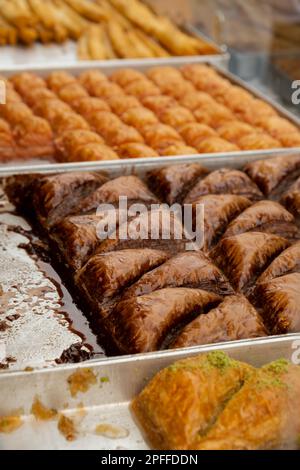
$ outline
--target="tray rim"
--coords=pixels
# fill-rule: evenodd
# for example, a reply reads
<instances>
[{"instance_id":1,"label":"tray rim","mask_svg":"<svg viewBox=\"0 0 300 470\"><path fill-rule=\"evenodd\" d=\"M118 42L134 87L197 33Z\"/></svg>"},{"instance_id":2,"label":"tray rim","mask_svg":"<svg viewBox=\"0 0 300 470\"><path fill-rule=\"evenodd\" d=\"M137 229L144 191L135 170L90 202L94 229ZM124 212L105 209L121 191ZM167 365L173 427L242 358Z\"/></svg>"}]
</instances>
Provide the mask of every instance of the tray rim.
<instances>
[{"instance_id":1,"label":"tray rim","mask_svg":"<svg viewBox=\"0 0 300 470\"><path fill-rule=\"evenodd\" d=\"M217 350L236 350L240 348L245 348L249 346L261 345L266 347L270 344L277 344L292 341L300 341L300 333L294 333L241 340L222 342L183 348L128 355L104 358L100 359L93 359L79 363L59 364L55 366L42 368L36 368L31 371L26 371L22 370L16 371L6 371L0 372L0 385L2 380L27 376L50 374L62 371L71 371L88 368L91 369L103 366L115 366L125 364L135 364L139 362L152 361L150 360L158 361L164 358L178 358L174 360L180 360L181 356L186 357L190 354L195 355Z\"/></svg>"}]
</instances>

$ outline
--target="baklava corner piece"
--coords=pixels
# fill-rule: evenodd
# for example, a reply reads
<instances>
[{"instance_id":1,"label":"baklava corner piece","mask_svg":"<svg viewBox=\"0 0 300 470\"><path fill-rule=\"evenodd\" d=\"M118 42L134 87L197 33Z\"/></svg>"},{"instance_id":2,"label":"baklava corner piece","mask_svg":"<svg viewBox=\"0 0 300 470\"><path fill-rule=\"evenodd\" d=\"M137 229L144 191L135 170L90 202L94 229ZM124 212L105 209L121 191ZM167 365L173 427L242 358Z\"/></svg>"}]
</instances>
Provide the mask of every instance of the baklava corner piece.
<instances>
[{"instance_id":1,"label":"baklava corner piece","mask_svg":"<svg viewBox=\"0 0 300 470\"><path fill-rule=\"evenodd\" d=\"M300 419L300 403L299 399L300 387L300 368L283 359L280 359L263 367L250 376L244 385L233 397L219 415L215 423L203 439L199 438L190 448L194 450L256 450L279 449L299 449Z\"/></svg>"},{"instance_id":2,"label":"baklava corner piece","mask_svg":"<svg viewBox=\"0 0 300 470\"><path fill-rule=\"evenodd\" d=\"M181 360L159 372L139 395L132 401L132 410L150 443L155 449L168 450L183 450L188 449L199 435L204 435L219 411L226 403L242 386L247 377L253 370L251 366L231 359L222 352L215 351L207 354Z\"/></svg>"}]
</instances>

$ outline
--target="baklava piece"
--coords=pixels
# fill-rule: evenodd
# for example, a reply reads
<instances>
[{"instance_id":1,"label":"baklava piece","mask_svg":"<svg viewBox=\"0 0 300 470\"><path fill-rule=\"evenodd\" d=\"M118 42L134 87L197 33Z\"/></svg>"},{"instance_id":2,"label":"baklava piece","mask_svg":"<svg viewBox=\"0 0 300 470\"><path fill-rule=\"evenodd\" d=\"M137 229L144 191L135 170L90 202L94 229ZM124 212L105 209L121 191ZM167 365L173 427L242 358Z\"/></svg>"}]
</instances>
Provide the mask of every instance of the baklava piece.
<instances>
[{"instance_id":1,"label":"baklava piece","mask_svg":"<svg viewBox=\"0 0 300 470\"><path fill-rule=\"evenodd\" d=\"M72 161L72 157L77 150L82 147L88 144L93 143L103 144L103 139L99 135L94 132L87 130L75 130L64 133L63 135L56 139L55 144L57 153L61 160L66 161Z\"/></svg>"},{"instance_id":2,"label":"baklava piece","mask_svg":"<svg viewBox=\"0 0 300 470\"><path fill-rule=\"evenodd\" d=\"M10 160L16 156L15 152L16 150L14 139L9 125L8 124L8 123L0 118L0 161Z\"/></svg>"},{"instance_id":3,"label":"baklava piece","mask_svg":"<svg viewBox=\"0 0 300 470\"><path fill-rule=\"evenodd\" d=\"M160 89L156 86L149 80L145 78L143 80L135 81L127 85L124 89L126 93L133 96L142 101L145 97L152 96L157 96L161 95L161 93Z\"/></svg>"},{"instance_id":4,"label":"baklava piece","mask_svg":"<svg viewBox=\"0 0 300 470\"><path fill-rule=\"evenodd\" d=\"M296 132L293 133L285 134L281 136L280 137L280 141L283 146L283 147L294 148L292 147L299 148L300 148L300 132L294 133Z\"/></svg>"},{"instance_id":5,"label":"baklava piece","mask_svg":"<svg viewBox=\"0 0 300 470\"><path fill-rule=\"evenodd\" d=\"M140 143L126 143L119 146L118 146L116 150L119 157L122 158L145 158L158 157L158 153L155 150L148 146L144 144Z\"/></svg>"},{"instance_id":6,"label":"baklava piece","mask_svg":"<svg viewBox=\"0 0 300 470\"><path fill-rule=\"evenodd\" d=\"M207 175L208 170L198 163L194 163L190 164L185 164L170 166L160 169L151 170L147 175L147 181L153 191L162 201L166 201L168 204L181 203L188 192L197 182L200 179Z\"/></svg>"},{"instance_id":7,"label":"baklava piece","mask_svg":"<svg viewBox=\"0 0 300 470\"><path fill-rule=\"evenodd\" d=\"M204 234L203 232L204 239L204 243L203 247L204 251L209 251L218 241L225 231L229 223L236 217L252 205L250 200L242 196L226 194L221 195L208 195L202 196L193 202L193 208L196 213L196 205L203 205L204 219Z\"/></svg>"},{"instance_id":8,"label":"baklava piece","mask_svg":"<svg viewBox=\"0 0 300 470\"><path fill-rule=\"evenodd\" d=\"M139 107L132 108L122 114L121 118L124 123L130 126L134 126L138 130L142 132L143 128L150 125L158 123L158 120L153 112L146 108L141 106Z\"/></svg>"},{"instance_id":9,"label":"baklava piece","mask_svg":"<svg viewBox=\"0 0 300 470\"><path fill-rule=\"evenodd\" d=\"M33 114L31 110L27 105L22 102L15 102L11 103L6 103L5 105L1 105L0 110L0 116L5 120L11 125L13 126L18 124L22 124L24 120L28 119L33 117Z\"/></svg>"},{"instance_id":10,"label":"baklava piece","mask_svg":"<svg viewBox=\"0 0 300 470\"><path fill-rule=\"evenodd\" d=\"M178 130L183 126L190 123L195 123L196 121L191 111L181 106L177 105L172 107L167 108L166 110L160 113L160 120L165 124L173 127Z\"/></svg>"},{"instance_id":11,"label":"baklava piece","mask_svg":"<svg viewBox=\"0 0 300 470\"><path fill-rule=\"evenodd\" d=\"M292 212L295 216L299 217L300 215L300 178L298 178L282 196L281 201L282 205L283 203L287 209Z\"/></svg>"},{"instance_id":12,"label":"baklava piece","mask_svg":"<svg viewBox=\"0 0 300 470\"><path fill-rule=\"evenodd\" d=\"M229 237L243 233L252 231L269 233L284 237L293 240L299 235L298 232L293 215L277 202L264 200L265 201L260 201L248 208L243 212L234 220L231 222L226 231L224 237Z\"/></svg>"},{"instance_id":13,"label":"baklava piece","mask_svg":"<svg viewBox=\"0 0 300 470\"><path fill-rule=\"evenodd\" d=\"M258 200L263 198L263 195L259 189L246 174L241 171L233 169L226 169L226 168L211 172L208 176L198 182L193 189L189 192L184 201L186 203L192 203L201 196L208 194L232 194L246 197L251 200Z\"/></svg>"},{"instance_id":14,"label":"baklava piece","mask_svg":"<svg viewBox=\"0 0 300 470\"><path fill-rule=\"evenodd\" d=\"M157 268L144 275L124 293L123 299L127 299L143 295L168 287L183 287L198 288L215 293L219 295L230 295L234 292L228 281L222 272L212 263L208 257L201 252L185 252L173 257Z\"/></svg>"},{"instance_id":15,"label":"baklava piece","mask_svg":"<svg viewBox=\"0 0 300 470\"><path fill-rule=\"evenodd\" d=\"M155 351L161 347L163 341L169 332L177 326L192 319L196 312L205 312L219 303L221 299L218 295L198 289L180 288L166 288L141 296L121 301L107 319L109 330L118 349L121 353L130 354Z\"/></svg>"},{"instance_id":16,"label":"baklava piece","mask_svg":"<svg viewBox=\"0 0 300 470\"><path fill-rule=\"evenodd\" d=\"M72 107L75 104L80 100L86 98L90 97L89 96L87 92L82 85L81 85L77 82L73 83L71 83L61 88L57 93L57 94L61 100L62 100L68 104Z\"/></svg>"},{"instance_id":17,"label":"baklava piece","mask_svg":"<svg viewBox=\"0 0 300 470\"><path fill-rule=\"evenodd\" d=\"M258 279L257 283L261 283L273 280L272 279L296 272L300 273L300 242L297 242L290 247L283 251L270 265Z\"/></svg>"},{"instance_id":18,"label":"baklava piece","mask_svg":"<svg viewBox=\"0 0 300 470\"><path fill-rule=\"evenodd\" d=\"M84 198L95 191L106 181L106 177L100 174L95 173L75 172L70 173L65 173L57 175L52 175L41 178L40 182L35 189L33 200L34 205L39 221L46 228L51 228L69 214L76 212L79 202Z\"/></svg>"},{"instance_id":19,"label":"baklava piece","mask_svg":"<svg viewBox=\"0 0 300 470\"><path fill-rule=\"evenodd\" d=\"M38 180L43 178L43 175L37 174L21 174L19 175L10 176L4 180L4 186L5 192L10 200L16 207L21 213L25 213L32 217L32 194L34 190L35 185Z\"/></svg>"},{"instance_id":20,"label":"baklava piece","mask_svg":"<svg viewBox=\"0 0 300 470\"><path fill-rule=\"evenodd\" d=\"M281 143L267 134L262 132L256 132L249 134L242 137L237 140L238 146L243 150L257 150L272 149L281 148Z\"/></svg>"},{"instance_id":21,"label":"baklava piece","mask_svg":"<svg viewBox=\"0 0 300 470\"><path fill-rule=\"evenodd\" d=\"M97 235L97 226L101 219L100 215L83 215L81 216L73 216L65 218L60 222L55 225L50 234L51 238L55 243L59 251L61 261L70 269L75 271L81 268L83 265L93 253L98 245L101 241Z\"/></svg>"},{"instance_id":22,"label":"baklava piece","mask_svg":"<svg viewBox=\"0 0 300 470\"><path fill-rule=\"evenodd\" d=\"M163 154L163 149L175 143L179 142L183 143L182 139L175 129L169 126L163 124L157 123L159 124L154 124L145 128L143 132L143 136L147 144L156 150L158 153Z\"/></svg>"},{"instance_id":23,"label":"baklava piece","mask_svg":"<svg viewBox=\"0 0 300 470\"><path fill-rule=\"evenodd\" d=\"M144 106L146 107L156 114L158 117L166 110L171 107L176 106L177 102L172 98L168 96L159 95L157 96L149 96L145 97L141 100Z\"/></svg>"},{"instance_id":24,"label":"baklava piece","mask_svg":"<svg viewBox=\"0 0 300 470\"><path fill-rule=\"evenodd\" d=\"M236 152L240 149L239 148L238 146L218 137L213 137L205 139L198 144L197 149L200 153L219 153L232 152Z\"/></svg>"},{"instance_id":25,"label":"baklava piece","mask_svg":"<svg viewBox=\"0 0 300 470\"><path fill-rule=\"evenodd\" d=\"M132 96L114 95L106 99L106 103L110 106L111 110L117 115L120 116L127 111L132 109L141 107L141 105L139 101L134 97Z\"/></svg>"},{"instance_id":26,"label":"baklava piece","mask_svg":"<svg viewBox=\"0 0 300 470\"><path fill-rule=\"evenodd\" d=\"M255 129L251 126L249 124L238 121L233 121L223 124L217 131L220 137L232 143L238 144L241 139L254 133Z\"/></svg>"},{"instance_id":27,"label":"baklava piece","mask_svg":"<svg viewBox=\"0 0 300 470\"><path fill-rule=\"evenodd\" d=\"M222 103L235 113L238 113L239 111L252 105L253 101L253 96L247 91L245 89L238 86L231 86L226 89L226 94L218 97L218 101Z\"/></svg>"},{"instance_id":28,"label":"baklava piece","mask_svg":"<svg viewBox=\"0 0 300 470\"><path fill-rule=\"evenodd\" d=\"M110 82L107 80L103 80L99 82L90 90L87 90L92 96L104 99L105 100L110 97L113 96L124 96L124 93L122 89L117 84Z\"/></svg>"},{"instance_id":29,"label":"baklava piece","mask_svg":"<svg viewBox=\"0 0 300 470\"><path fill-rule=\"evenodd\" d=\"M125 125L117 116L111 113L105 112L101 112L94 116L91 122L93 127L105 140L108 144L116 147L123 144L128 143L143 143L143 138L141 135L134 127Z\"/></svg>"},{"instance_id":30,"label":"baklava piece","mask_svg":"<svg viewBox=\"0 0 300 470\"><path fill-rule=\"evenodd\" d=\"M17 153L20 157L25 158L54 157L54 149L53 136L51 128L47 121L45 119L35 116L31 116L15 125L13 129L13 135L18 148Z\"/></svg>"},{"instance_id":31,"label":"baklava piece","mask_svg":"<svg viewBox=\"0 0 300 470\"><path fill-rule=\"evenodd\" d=\"M199 123L204 124L216 129L221 126L236 119L233 113L224 106L217 103L213 105L204 105L194 111L194 115L196 119Z\"/></svg>"},{"instance_id":32,"label":"baklava piece","mask_svg":"<svg viewBox=\"0 0 300 470\"><path fill-rule=\"evenodd\" d=\"M84 146L79 147L72 155L69 155L70 161L76 161L80 162L89 161L114 160L119 159L115 151L108 146L100 143L89 143Z\"/></svg>"},{"instance_id":33,"label":"baklava piece","mask_svg":"<svg viewBox=\"0 0 300 470\"><path fill-rule=\"evenodd\" d=\"M197 91L193 91L193 92L183 95L179 100L180 104L185 107L191 111L194 111L203 106L207 106L209 105L213 106L217 103L216 102L209 94L203 92Z\"/></svg>"},{"instance_id":34,"label":"baklava piece","mask_svg":"<svg viewBox=\"0 0 300 470\"><path fill-rule=\"evenodd\" d=\"M165 252L157 250L146 249L127 249L110 253L98 254L92 256L81 270L77 272L75 279L77 286L85 295L93 309L99 320L106 318L117 303L123 290L142 276L146 272L158 266L166 260L168 256Z\"/></svg>"},{"instance_id":35,"label":"baklava piece","mask_svg":"<svg viewBox=\"0 0 300 470\"><path fill-rule=\"evenodd\" d=\"M26 93L26 95L24 98L27 104L34 109L37 105L42 107L42 103L48 100L58 99L57 98L54 92L53 92L47 88L29 88Z\"/></svg>"},{"instance_id":36,"label":"baklava piece","mask_svg":"<svg viewBox=\"0 0 300 470\"><path fill-rule=\"evenodd\" d=\"M217 137L217 133L213 129L208 126L204 124L196 123L189 123L183 125L179 130L180 135L185 141L189 145L198 149L198 147L202 141L208 138Z\"/></svg>"},{"instance_id":37,"label":"baklava piece","mask_svg":"<svg viewBox=\"0 0 300 470\"><path fill-rule=\"evenodd\" d=\"M175 143L163 148L162 152L163 156L180 156L197 155L198 151L194 148L186 145L182 143Z\"/></svg>"},{"instance_id":38,"label":"baklava piece","mask_svg":"<svg viewBox=\"0 0 300 470\"><path fill-rule=\"evenodd\" d=\"M57 135L61 135L65 132L73 130L89 130L90 127L85 119L78 114L69 110L68 112L64 112L60 113L58 112L51 122L51 126L53 130Z\"/></svg>"},{"instance_id":39,"label":"baklava piece","mask_svg":"<svg viewBox=\"0 0 300 470\"><path fill-rule=\"evenodd\" d=\"M241 293L248 293L251 288L259 276L280 253L289 246L288 241L281 237L269 234L257 232L250 232L222 239L216 247L211 253L212 258L217 265L222 269L236 290Z\"/></svg>"},{"instance_id":40,"label":"baklava piece","mask_svg":"<svg viewBox=\"0 0 300 470\"><path fill-rule=\"evenodd\" d=\"M70 74L66 72L61 71L57 71L49 74L47 78L47 84L50 89L56 93L58 93L61 89L67 85L71 84L76 83L76 78Z\"/></svg>"},{"instance_id":41,"label":"baklava piece","mask_svg":"<svg viewBox=\"0 0 300 470\"><path fill-rule=\"evenodd\" d=\"M120 197L126 197L128 206L137 203L145 204L148 208L151 205L159 202L157 198L137 176L133 175L122 176L106 182L95 191L90 193L86 198L82 198L80 202L77 206L78 213L95 211L100 204L107 204L118 205Z\"/></svg>"},{"instance_id":42,"label":"baklava piece","mask_svg":"<svg viewBox=\"0 0 300 470\"><path fill-rule=\"evenodd\" d=\"M268 159L255 161L246 165L245 170L250 177L268 197L275 197L284 191L285 187L296 179L300 173L300 155L282 155Z\"/></svg>"},{"instance_id":43,"label":"baklava piece","mask_svg":"<svg viewBox=\"0 0 300 470\"><path fill-rule=\"evenodd\" d=\"M300 389L300 370L298 366L289 363L282 359L265 366L249 376L244 385L228 402L204 437L198 435L190 448L194 450L250 450L283 449L299 449L300 415L299 397Z\"/></svg>"},{"instance_id":44,"label":"baklava piece","mask_svg":"<svg viewBox=\"0 0 300 470\"><path fill-rule=\"evenodd\" d=\"M96 89L99 83L103 81L107 81L107 77L103 73L98 70L88 70L90 71L83 72L78 78L80 84L85 87L88 92L88 93L92 95L94 90Z\"/></svg>"},{"instance_id":45,"label":"baklava piece","mask_svg":"<svg viewBox=\"0 0 300 470\"><path fill-rule=\"evenodd\" d=\"M146 79L143 73L137 70L129 68L122 68L121 70L117 70L109 77L111 81L118 84L122 88L136 81L142 80Z\"/></svg>"},{"instance_id":46,"label":"baklava piece","mask_svg":"<svg viewBox=\"0 0 300 470\"><path fill-rule=\"evenodd\" d=\"M299 129L289 121L285 119L278 116L271 116L269 117L258 118L256 122L256 126L260 127L270 134L274 138L280 140L281 136L295 133L299 131Z\"/></svg>"},{"instance_id":47,"label":"baklava piece","mask_svg":"<svg viewBox=\"0 0 300 470\"><path fill-rule=\"evenodd\" d=\"M173 255L186 250L193 250L197 251L200 249L192 235L188 233L177 213L170 209L163 206L156 209L152 209L151 211L145 210L145 204L141 200L142 206L138 205L136 210L129 212L129 216L130 220L120 224L107 240L103 241L97 250L98 253L102 253L119 250L127 248L143 248L148 247L154 249L164 250Z\"/></svg>"},{"instance_id":48,"label":"baklava piece","mask_svg":"<svg viewBox=\"0 0 300 470\"><path fill-rule=\"evenodd\" d=\"M242 340L266 336L267 331L260 316L255 309L245 297L240 295L236 296L227 296L220 305L206 314L198 317L183 329L173 343L171 343L170 348L179 348L230 341Z\"/></svg>"},{"instance_id":49,"label":"baklava piece","mask_svg":"<svg viewBox=\"0 0 300 470\"><path fill-rule=\"evenodd\" d=\"M73 109L89 122L89 121L93 115L99 112L105 111L109 113L110 109L107 103L103 100L99 98L91 97L84 97L79 99L72 103L72 105Z\"/></svg>"},{"instance_id":50,"label":"baklava piece","mask_svg":"<svg viewBox=\"0 0 300 470\"><path fill-rule=\"evenodd\" d=\"M253 369L246 364L231 359L222 352L213 352L181 360L159 372L133 401L132 406L133 411L154 449L169 450L185 450L191 447L194 441L205 435L214 422L216 417L230 399L242 386Z\"/></svg>"},{"instance_id":51,"label":"baklava piece","mask_svg":"<svg viewBox=\"0 0 300 470\"><path fill-rule=\"evenodd\" d=\"M55 97L53 99L49 99L36 102L32 110L38 115L44 118L52 125L57 117L62 115L69 114L69 113L74 114L71 107L65 103Z\"/></svg>"},{"instance_id":52,"label":"baklava piece","mask_svg":"<svg viewBox=\"0 0 300 470\"><path fill-rule=\"evenodd\" d=\"M171 66L158 66L149 69L146 74L149 79L153 81L156 85L160 87L170 83L173 85L181 82L185 80L179 69Z\"/></svg>"},{"instance_id":53,"label":"baklava piece","mask_svg":"<svg viewBox=\"0 0 300 470\"><path fill-rule=\"evenodd\" d=\"M258 306L261 307L264 313L264 318L266 323L269 327L273 334L299 333L300 329L300 275L299 271L279 277L275 278L269 281L263 282L258 284L255 290L255 297L257 300Z\"/></svg>"},{"instance_id":54,"label":"baklava piece","mask_svg":"<svg viewBox=\"0 0 300 470\"><path fill-rule=\"evenodd\" d=\"M12 84L17 92L26 100L26 96L28 92L32 89L46 89L47 87L46 81L42 78L35 74L26 72L24 72L13 76L9 79Z\"/></svg>"}]
</instances>

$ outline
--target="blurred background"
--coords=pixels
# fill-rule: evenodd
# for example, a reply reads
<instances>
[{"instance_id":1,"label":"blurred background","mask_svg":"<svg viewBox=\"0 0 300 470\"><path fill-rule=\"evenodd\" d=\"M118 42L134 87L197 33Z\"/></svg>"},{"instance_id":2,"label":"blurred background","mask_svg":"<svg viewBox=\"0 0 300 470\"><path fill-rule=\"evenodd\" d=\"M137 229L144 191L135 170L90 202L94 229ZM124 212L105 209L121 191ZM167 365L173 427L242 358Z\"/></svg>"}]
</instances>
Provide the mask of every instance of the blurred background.
<instances>
[{"instance_id":1,"label":"blurred background","mask_svg":"<svg viewBox=\"0 0 300 470\"><path fill-rule=\"evenodd\" d=\"M179 24L191 24L219 44L226 45L231 55L229 66L230 70L248 82L279 99L294 112L299 113L299 105L292 105L291 96L293 92L291 85L294 80L300 80L300 0L192 0L188 1L176 0L145 0L148 4L156 8L160 13L168 15Z\"/></svg>"}]
</instances>

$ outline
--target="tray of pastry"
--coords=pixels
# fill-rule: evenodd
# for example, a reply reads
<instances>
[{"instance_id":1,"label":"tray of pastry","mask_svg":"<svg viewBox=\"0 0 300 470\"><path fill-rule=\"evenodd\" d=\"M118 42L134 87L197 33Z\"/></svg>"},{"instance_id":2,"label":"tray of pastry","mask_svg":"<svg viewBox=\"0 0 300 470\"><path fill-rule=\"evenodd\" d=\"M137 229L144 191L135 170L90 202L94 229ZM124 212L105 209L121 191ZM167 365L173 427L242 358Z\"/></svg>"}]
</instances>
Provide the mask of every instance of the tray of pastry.
<instances>
[{"instance_id":1,"label":"tray of pastry","mask_svg":"<svg viewBox=\"0 0 300 470\"><path fill-rule=\"evenodd\" d=\"M112 160L123 160L128 163L137 158L149 160L175 156L222 154L235 154L249 151L266 152L283 151L287 148L299 148L299 120L282 107L265 98L262 93L250 88L237 78L224 70L215 61L208 65L199 57L192 59L175 59L158 64L154 61L136 61L126 68L120 63L101 65L65 66L44 68L36 67L25 72L21 69L2 70L2 79L6 84L6 105L0 107L0 146L3 165L11 166L17 156L19 164L44 157L61 162Z\"/></svg>"},{"instance_id":2,"label":"tray of pastry","mask_svg":"<svg viewBox=\"0 0 300 470\"><path fill-rule=\"evenodd\" d=\"M168 12L163 15L140 0L23 0L0 0L0 49L3 60L25 62L30 59L37 63L40 57L45 61L49 60L55 52L66 60L107 60L133 58L155 58L175 56L206 55L224 54L224 49L215 44L210 40L188 30L188 22L195 20L192 11L188 18L182 15L177 17L175 22L170 18ZM187 5L190 10L194 7Z\"/></svg>"},{"instance_id":3,"label":"tray of pastry","mask_svg":"<svg viewBox=\"0 0 300 470\"><path fill-rule=\"evenodd\" d=\"M0 374L0 449L44 449L48 448L69 450L74 449L118 450L120 455L126 450L169 449L173 450L234 449L244 450L273 449L299 449L299 396L300 378L299 357L300 335L288 335L280 338L276 337L209 346L200 346L189 349L120 358L116 360L101 360L85 365L58 366L56 370L50 370Z\"/></svg>"},{"instance_id":4,"label":"tray of pastry","mask_svg":"<svg viewBox=\"0 0 300 470\"><path fill-rule=\"evenodd\" d=\"M103 169L103 164L95 171L86 170L50 173L13 175L2 179L1 239L1 255L5 269L1 270L1 322L0 341L7 349L1 364L4 369L51 366L61 362L83 361L103 355L135 354L219 342L294 333L300 330L299 274L300 154L286 154L257 160L257 156L205 158L199 162L187 159L173 165L136 163L130 167L122 166ZM195 231L186 230L184 211L179 214L173 209L189 207L192 226L198 223L198 207L205 208ZM137 236L133 229L138 226L146 226L146 231ZM163 220L169 220L169 234L165 236ZM133 206L142 207L139 214L129 212ZM102 236L109 225L109 237ZM119 202L126 197L126 208Z\"/></svg>"}]
</instances>

